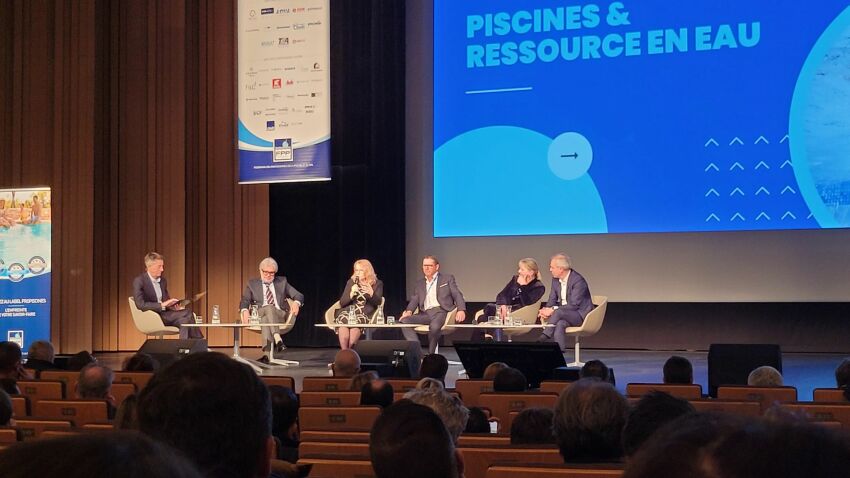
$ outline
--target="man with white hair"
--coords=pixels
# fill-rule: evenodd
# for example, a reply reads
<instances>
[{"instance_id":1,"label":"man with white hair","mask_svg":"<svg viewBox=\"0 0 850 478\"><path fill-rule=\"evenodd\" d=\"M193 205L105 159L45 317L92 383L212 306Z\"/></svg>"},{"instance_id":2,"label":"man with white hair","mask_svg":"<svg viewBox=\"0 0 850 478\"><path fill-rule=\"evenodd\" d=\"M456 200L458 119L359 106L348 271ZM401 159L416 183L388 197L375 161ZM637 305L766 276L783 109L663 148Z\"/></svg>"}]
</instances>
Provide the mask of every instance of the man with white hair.
<instances>
[{"instance_id":1,"label":"man with white hair","mask_svg":"<svg viewBox=\"0 0 850 478\"><path fill-rule=\"evenodd\" d=\"M551 257L549 270L553 277L549 298L545 307L540 309L539 315L542 321L555 326L544 329L539 341L548 341L554 338L563 352L567 348L565 328L569 326L580 326L587 315L594 307L587 282L581 274L571 268L570 258L565 253L558 253Z\"/></svg>"},{"instance_id":2,"label":"man with white hair","mask_svg":"<svg viewBox=\"0 0 850 478\"><path fill-rule=\"evenodd\" d=\"M242 295L240 306L241 318L243 323L247 323L249 319L249 306L257 305L261 323L284 323L289 313L297 316L304 301L304 296L289 283L285 276L276 276L278 269L278 263L272 257L265 257L259 265L260 278L250 279ZM280 329L272 327L262 327L262 335L267 346L273 346L276 352L281 352L285 348L280 333Z\"/></svg>"}]
</instances>

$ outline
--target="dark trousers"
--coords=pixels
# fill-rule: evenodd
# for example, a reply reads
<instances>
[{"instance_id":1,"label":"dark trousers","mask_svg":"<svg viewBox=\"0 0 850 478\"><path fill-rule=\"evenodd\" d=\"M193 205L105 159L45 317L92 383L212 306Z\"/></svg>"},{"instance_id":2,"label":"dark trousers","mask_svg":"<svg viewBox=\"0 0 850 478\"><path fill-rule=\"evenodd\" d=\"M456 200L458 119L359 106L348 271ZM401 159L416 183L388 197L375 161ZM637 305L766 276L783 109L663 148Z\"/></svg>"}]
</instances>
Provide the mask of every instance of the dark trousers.
<instances>
[{"instance_id":1,"label":"dark trousers","mask_svg":"<svg viewBox=\"0 0 850 478\"><path fill-rule=\"evenodd\" d=\"M429 354L435 353L441 333L441 328L445 323L448 312L439 307L434 307L423 312L400 319L400 323L429 325L429 331L428 335L429 341ZM406 340L418 342L417 333L411 328L402 328L402 332Z\"/></svg>"},{"instance_id":2,"label":"dark trousers","mask_svg":"<svg viewBox=\"0 0 850 478\"><path fill-rule=\"evenodd\" d=\"M194 323L194 317L192 311L189 309L183 309L181 310L168 310L160 312L160 315L164 324L168 326L175 326L180 329L179 336L180 339L193 338L204 338L200 328L192 327L180 327L180 324L190 324Z\"/></svg>"},{"instance_id":3,"label":"dark trousers","mask_svg":"<svg viewBox=\"0 0 850 478\"><path fill-rule=\"evenodd\" d=\"M478 319L477 323L488 322L489 317L497 315L498 308L497 304L493 303L489 303L483 308L483 313ZM490 333L490 329L484 329L474 328L470 340L475 341L484 341L484 333Z\"/></svg>"},{"instance_id":4,"label":"dark trousers","mask_svg":"<svg viewBox=\"0 0 850 478\"><path fill-rule=\"evenodd\" d=\"M583 319L578 311L562 308L558 308L553 313L546 322L556 326L554 328L544 328L543 335L551 339L552 337L556 341L563 352L567 347L566 341L565 328L579 326L583 323Z\"/></svg>"}]
</instances>

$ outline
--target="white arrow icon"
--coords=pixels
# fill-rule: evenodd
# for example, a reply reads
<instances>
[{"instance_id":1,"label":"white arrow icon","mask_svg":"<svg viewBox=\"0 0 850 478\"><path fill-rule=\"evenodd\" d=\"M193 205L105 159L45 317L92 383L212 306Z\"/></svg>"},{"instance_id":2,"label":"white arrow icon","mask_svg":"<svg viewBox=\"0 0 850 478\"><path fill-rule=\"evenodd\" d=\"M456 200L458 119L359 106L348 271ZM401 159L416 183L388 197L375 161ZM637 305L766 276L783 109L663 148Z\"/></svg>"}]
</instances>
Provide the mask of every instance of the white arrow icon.
<instances>
[{"instance_id":1,"label":"white arrow icon","mask_svg":"<svg viewBox=\"0 0 850 478\"><path fill-rule=\"evenodd\" d=\"M771 218L764 212L762 212L757 216L756 221L757 221L763 218L770 220Z\"/></svg>"},{"instance_id":2,"label":"white arrow icon","mask_svg":"<svg viewBox=\"0 0 850 478\"><path fill-rule=\"evenodd\" d=\"M762 167L767 168L765 169L770 169L770 166L766 163L764 161L760 161L756 166L755 169L757 170Z\"/></svg>"},{"instance_id":3,"label":"white arrow icon","mask_svg":"<svg viewBox=\"0 0 850 478\"><path fill-rule=\"evenodd\" d=\"M719 222L720 220L718 216L713 213L706 218L705 222L710 222L708 221L713 220Z\"/></svg>"},{"instance_id":4,"label":"white arrow icon","mask_svg":"<svg viewBox=\"0 0 850 478\"><path fill-rule=\"evenodd\" d=\"M742 195L740 196L745 196L745 194L740 188L736 187L730 194L730 196L734 196L736 193Z\"/></svg>"},{"instance_id":5,"label":"white arrow icon","mask_svg":"<svg viewBox=\"0 0 850 478\"><path fill-rule=\"evenodd\" d=\"M785 215L784 213L781 219L784 220L788 217L789 217L792 219L797 219L795 215L789 211L786 211Z\"/></svg>"},{"instance_id":6,"label":"white arrow icon","mask_svg":"<svg viewBox=\"0 0 850 478\"><path fill-rule=\"evenodd\" d=\"M769 144L769 141L763 136L759 136L755 142L754 144L758 144L761 142L763 142L765 144Z\"/></svg>"},{"instance_id":7,"label":"white arrow icon","mask_svg":"<svg viewBox=\"0 0 850 478\"><path fill-rule=\"evenodd\" d=\"M705 143L704 147L707 147L712 144L716 147L719 147L719 143L713 138L711 138Z\"/></svg>"},{"instance_id":8,"label":"white arrow icon","mask_svg":"<svg viewBox=\"0 0 850 478\"><path fill-rule=\"evenodd\" d=\"M705 195L705 197L708 197L709 195L713 195L717 197L719 197L720 196L718 192L713 188L711 188Z\"/></svg>"},{"instance_id":9,"label":"white arrow icon","mask_svg":"<svg viewBox=\"0 0 850 478\"><path fill-rule=\"evenodd\" d=\"M770 195L770 192L764 187L760 187L755 194L756 195L758 195L762 193L762 192L768 194L766 195Z\"/></svg>"},{"instance_id":10,"label":"white arrow icon","mask_svg":"<svg viewBox=\"0 0 850 478\"><path fill-rule=\"evenodd\" d=\"M793 194L797 194L797 193L794 189L789 186L787 186L782 190L781 194L783 194L783 195L787 192L789 192Z\"/></svg>"},{"instance_id":11,"label":"white arrow icon","mask_svg":"<svg viewBox=\"0 0 850 478\"><path fill-rule=\"evenodd\" d=\"M786 160L785 163L784 161L780 167L780 169L783 169L786 165L792 167L793 167L793 164L789 161L791 160Z\"/></svg>"},{"instance_id":12,"label":"white arrow icon","mask_svg":"<svg viewBox=\"0 0 850 478\"><path fill-rule=\"evenodd\" d=\"M732 216L731 221L735 221L737 219L741 219L739 220L745 221L745 218L740 213L736 213Z\"/></svg>"},{"instance_id":13,"label":"white arrow icon","mask_svg":"<svg viewBox=\"0 0 850 478\"><path fill-rule=\"evenodd\" d=\"M731 146L736 143L740 145L742 145L744 144L742 140L740 138L736 137L728 144Z\"/></svg>"},{"instance_id":14,"label":"white arrow icon","mask_svg":"<svg viewBox=\"0 0 850 478\"><path fill-rule=\"evenodd\" d=\"M714 163L710 163L705 169L704 171L708 173L709 169L714 169L715 171L719 171L719 169Z\"/></svg>"},{"instance_id":15,"label":"white arrow icon","mask_svg":"<svg viewBox=\"0 0 850 478\"><path fill-rule=\"evenodd\" d=\"M787 134L780 140L780 144L784 143L784 142L788 141L789 137Z\"/></svg>"},{"instance_id":16,"label":"white arrow icon","mask_svg":"<svg viewBox=\"0 0 850 478\"><path fill-rule=\"evenodd\" d=\"M742 170L746 169L740 164L742 163L736 162L730 167L730 171L735 169L736 168Z\"/></svg>"}]
</instances>

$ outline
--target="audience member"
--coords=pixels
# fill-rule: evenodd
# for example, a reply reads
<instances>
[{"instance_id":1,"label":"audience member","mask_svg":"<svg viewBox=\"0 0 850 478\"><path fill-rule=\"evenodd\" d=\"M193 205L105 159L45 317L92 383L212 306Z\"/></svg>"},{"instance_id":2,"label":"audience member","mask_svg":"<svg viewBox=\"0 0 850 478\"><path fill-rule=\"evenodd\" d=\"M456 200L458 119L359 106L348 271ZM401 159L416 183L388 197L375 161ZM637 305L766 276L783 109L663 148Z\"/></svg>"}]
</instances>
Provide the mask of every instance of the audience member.
<instances>
[{"instance_id":1,"label":"audience member","mask_svg":"<svg viewBox=\"0 0 850 478\"><path fill-rule=\"evenodd\" d=\"M478 407L471 407L469 410L469 415L466 426L463 433L489 433L491 432L489 419L483 410Z\"/></svg>"},{"instance_id":2,"label":"audience member","mask_svg":"<svg viewBox=\"0 0 850 478\"><path fill-rule=\"evenodd\" d=\"M80 372L78 381L76 387L76 397L80 399L102 399L107 401L110 419L114 417L116 401L114 397L111 393L111 389L114 379L114 375L112 371L109 367L99 365L95 363L86 366Z\"/></svg>"},{"instance_id":3,"label":"audience member","mask_svg":"<svg viewBox=\"0 0 850 478\"><path fill-rule=\"evenodd\" d=\"M299 457L298 450L300 437L298 421L299 400L295 393L287 387L274 385L268 387L271 399L272 417L272 435L277 439L277 459L292 463L296 463Z\"/></svg>"},{"instance_id":4,"label":"audience member","mask_svg":"<svg viewBox=\"0 0 850 478\"><path fill-rule=\"evenodd\" d=\"M138 395L136 394L131 394L124 399L118 407L115 413L115 417L113 422L116 429L123 430L138 430L138 420L137 415Z\"/></svg>"},{"instance_id":5,"label":"audience member","mask_svg":"<svg viewBox=\"0 0 850 478\"><path fill-rule=\"evenodd\" d=\"M610 370L601 360L590 360L581 368L579 374L580 378L597 378L602 381L610 382Z\"/></svg>"},{"instance_id":6,"label":"audience member","mask_svg":"<svg viewBox=\"0 0 850 478\"><path fill-rule=\"evenodd\" d=\"M9 341L4 341L0 343L0 388L11 395L20 393L17 384L17 380L25 380L33 378L31 374L22 367L22 353L21 349L17 343Z\"/></svg>"},{"instance_id":7,"label":"audience member","mask_svg":"<svg viewBox=\"0 0 850 478\"><path fill-rule=\"evenodd\" d=\"M445 388L443 383L437 379L429 377L424 377L426 378L422 378L417 382L416 389L421 389L434 388L442 390L446 389Z\"/></svg>"},{"instance_id":8,"label":"audience member","mask_svg":"<svg viewBox=\"0 0 850 478\"><path fill-rule=\"evenodd\" d=\"M434 410L444 423L451 436L454 443L457 444L458 437L466 427L469 414L468 410L462 403L458 397L451 395L444 390L433 388L426 389L415 389L407 392L403 397L415 403L427 406Z\"/></svg>"},{"instance_id":9,"label":"audience member","mask_svg":"<svg viewBox=\"0 0 850 478\"><path fill-rule=\"evenodd\" d=\"M270 470L270 460L274 453L275 443L271 433L271 402L268 389L251 368L221 353L203 352L189 355L160 370L140 393L138 407L138 420L141 431L183 452L209 478L268 477Z\"/></svg>"},{"instance_id":10,"label":"audience member","mask_svg":"<svg viewBox=\"0 0 850 478\"><path fill-rule=\"evenodd\" d=\"M423 359L420 367L419 374L419 378L432 378L438 380L445 385L445 379L448 369L449 364L445 356L435 353L426 355Z\"/></svg>"},{"instance_id":11,"label":"audience member","mask_svg":"<svg viewBox=\"0 0 850 478\"><path fill-rule=\"evenodd\" d=\"M382 408L386 408L392 404L394 400L394 391L392 385L387 381L379 379L364 385L361 389L360 405L376 405Z\"/></svg>"},{"instance_id":12,"label":"audience member","mask_svg":"<svg viewBox=\"0 0 850 478\"><path fill-rule=\"evenodd\" d=\"M850 359L844 359L838 366L835 370L836 388L842 388L840 389L848 388L848 385L850 385Z\"/></svg>"},{"instance_id":13,"label":"audience member","mask_svg":"<svg viewBox=\"0 0 850 478\"><path fill-rule=\"evenodd\" d=\"M487 380L494 380L495 377L500 371L509 367L506 363L502 362L493 362L486 367L482 375L482 379Z\"/></svg>"},{"instance_id":14,"label":"audience member","mask_svg":"<svg viewBox=\"0 0 850 478\"><path fill-rule=\"evenodd\" d=\"M627 400L608 383L592 379L580 379L564 391L559 398L554 412L553 427L556 442L566 463L595 462L608 462L620 460L622 454L621 435L628 408Z\"/></svg>"},{"instance_id":15,"label":"audience member","mask_svg":"<svg viewBox=\"0 0 850 478\"><path fill-rule=\"evenodd\" d=\"M544 408L525 408L512 421L510 433L510 442L512 445L535 444L555 444L555 439L552 430L554 412L550 409Z\"/></svg>"},{"instance_id":16,"label":"audience member","mask_svg":"<svg viewBox=\"0 0 850 478\"><path fill-rule=\"evenodd\" d=\"M528 383L527 379L522 372L514 368L508 367L498 372L493 380L493 392L525 392L528 387Z\"/></svg>"},{"instance_id":17,"label":"audience member","mask_svg":"<svg viewBox=\"0 0 850 478\"><path fill-rule=\"evenodd\" d=\"M379 374L375 371L367 371L358 373L352 377L349 386L349 391L358 391L362 390L363 386L379 378Z\"/></svg>"},{"instance_id":18,"label":"audience member","mask_svg":"<svg viewBox=\"0 0 850 478\"><path fill-rule=\"evenodd\" d=\"M683 415L690 413L695 413L694 407L686 400L672 396L668 393L657 391L653 391L646 394L632 407L628 413L622 434L623 452L626 457L632 456L653 433L667 423Z\"/></svg>"},{"instance_id":19,"label":"audience member","mask_svg":"<svg viewBox=\"0 0 850 478\"><path fill-rule=\"evenodd\" d=\"M97 363L96 358L92 354L87 351L81 351L71 356L68 361L67 366L67 370L74 371L80 371L86 366L90 364Z\"/></svg>"},{"instance_id":20,"label":"audience member","mask_svg":"<svg viewBox=\"0 0 850 478\"><path fill-rule=\"evenodd\" d=\"M762 366L753 370L748 376L747 381L748 386L765 387L779 387L783 386L783 379L781 373L771 366Z\"/></svg>"},{"instance_id":21,"label":"audience member","mask_svg":"<svg viewBox=\"0 0 850 478\"><path fill-rule=\"evenodd\" d=\"M119 476L123 478L202 478L201 474L188 460L159 443L139 433L124 431L105 433L79 434L71 436L23 442L0 453L0 476L6 478L110 478Z\"/></svg>"},{"instance_id":22,"label":"audience member","mask_svg":"<svg viewBox=\"0 0 850 478\"><path fill-rule=\"evenodd\" d=\"M360 372L361 361L357 352L351 349L337 351L332 367L333 375L335 377L352 377Z\"/></svg>"},{"instance_id":23,"label":"audience member","mask_svg":"<svg viewBox=\"0 0 850 478\"><path fill-rule=\"evenodd\" d=\"M742 478L759 477L790 478L803 477L845 477L850 466L850 445L846 437L824 427L803 422L783 423L719 414L688 414L673 421L657 431L635 456L630 459L624 473L624 478L653 478L657 477L682 478Z\"/></svg>"},{"instance_id":24,"label":"audience member","mask_svg":"<svg viewBox=\"0 0 850 478\"><path fill-rule=\"evenodd\" d=\"M42 370L51 370L59 368L54 363L55 353L53 345L49 341L41 340L37 340L32 342L29 348L25 365L26 368L36 371L36 377Z\"/></svg>"},{"instance_id":25,"label":"audience member","mask_svg":"<svg viewBox=\"0 0 850 478\"><path fill-rule=\"evenodd\" d=\"M431 408L414 403L408 400L402 400L385 409L375 422L370 433L370 458L377 478L432 478L436 477L454 478L463 476L463 457L456 449L450 433L441 419Z\"/></svg>"},{"instance_id":26,"label":"audience member","mask_svg":"<svg viewBox=\"0 0 850 478\"><path fill-rule=\"evenodd\" d=\"M124 360L122 367L122 371L137 372L153 372L159 369L160 364L154 357L149 354L142 352L138 352Z\"/></svg>"},{"instance_id":27,"label":"audience member","mask_svg":"<svg viewBox=\"0 0 850 478\"><path fill-rule=\"evenodd\" d=\"M687 358L673 355L665 363L663 367L663 383L668 384L693 384L693 368L691 363Z\"/></svg>"},{"instance_id":28,"label":"audience member","mask_svg":"<svg viewBox=\"0 0 850 478\"><path fill-rule=\"evenodd\" d=\"M10 396L4 391L0 389L0 426L12 426L13 406Z\"/></svg>"}]
</instances>

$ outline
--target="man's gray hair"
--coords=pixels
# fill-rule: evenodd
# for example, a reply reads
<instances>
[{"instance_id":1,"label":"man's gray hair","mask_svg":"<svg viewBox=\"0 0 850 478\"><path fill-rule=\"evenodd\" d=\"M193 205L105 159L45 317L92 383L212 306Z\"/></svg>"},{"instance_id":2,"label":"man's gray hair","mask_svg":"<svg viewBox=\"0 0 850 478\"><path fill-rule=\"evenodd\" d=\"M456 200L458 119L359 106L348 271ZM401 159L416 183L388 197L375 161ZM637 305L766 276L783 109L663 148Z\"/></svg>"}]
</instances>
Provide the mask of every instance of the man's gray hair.
<instances>
[{"instance_id":1,"label":"man's gray hair","mask_svg":"<svg viewBox=\"0 0 850 478\"><path fill-rule=\"evenodd\" d=\"M458 438L465 428L469 417L469 410L463 405L458 397L452 395L441 389L435 388L427 388L423 389L414 389L407 392L404 396L405 399L409 399L415 403L427 406L433 410L442 420L453 439L453 442L457 445Z\"/></svg>"},{"instance_id":2,"label":"man's gray hair","mask_svg":"<svg viewBox=\"0 0 850 478\"><path fill-rule=\"evenodd\" d=\"M554 260L556 265L561 268L567 270L571 269L571 260L569 256L565 253L558 253L552 256L552 260Z\"/></svg>"},{"instance_id":3,"label":"man's gray hair","mask_svg":"<svg viewBox=\"0 0 850 478\"><path fill-rule=\"evenodd\" d=\"M279 270L277 261L271 257L265 257L259 264L259 270L262 271L265 267L269 267L273 268L276 273Z\"/></svg>"},{"instance_id":4,"label":"man's gray hair","mask_svg":"<svg viewBox=\"0 0 850 478\"><path fill-rule=\"evenodd\" d=\"M146 267L150 266L153 262L160 260L164 261L164 257L160 254L152 251L147 254L146 255L144 259L145 268Z\"/></svg>"},{"instance_id":5,"label":"man's gray hair","mask_svg":"<svg viewBox=\"0 0 850 478\"><path fill-rule=\"evenodd\" d=\"M28 359L34 359L43 360L49 362L53 362L55 357L55 351L53 346L49 341L41 340L36 340L31 343L28 353Z\"/></svg>"},{"instance_id":6,"label":"man's gray hair","mask_svg":"<svg viewBox=\"0 0 850 478\"><path fill-rule=\"evenodd\" d=\"M114 380L114 374L111 368L94 363L86 366L80 372L77 387L77 393L80 398L104 399L111 393L111 386Z\"/></svg>"}]
</instances>

